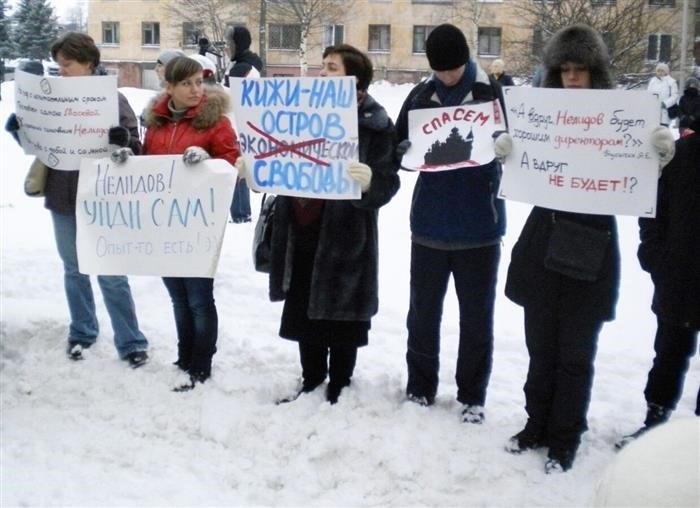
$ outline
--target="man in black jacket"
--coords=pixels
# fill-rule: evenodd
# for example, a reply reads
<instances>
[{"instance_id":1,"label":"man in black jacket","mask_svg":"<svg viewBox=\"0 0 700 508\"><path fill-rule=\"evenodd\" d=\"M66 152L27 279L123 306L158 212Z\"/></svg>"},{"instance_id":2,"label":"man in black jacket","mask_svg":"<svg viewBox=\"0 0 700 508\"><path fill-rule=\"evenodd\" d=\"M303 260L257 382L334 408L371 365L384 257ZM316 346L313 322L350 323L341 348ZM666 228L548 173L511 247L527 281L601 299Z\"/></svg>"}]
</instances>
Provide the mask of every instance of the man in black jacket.
<instances>
[{"instance_id":1,"label":"man in black jacket","mask_svg":"<svg viewBox=\"0 0 700 508\"><path fill-rule=\"evenodd\" d=\"M644 392L647 405L647 414L643 426L635 432L622 438L616 445L619 449L651 428L667 421L680 399L690 358L697 352L697 338L700 327L700 224L697 219L700 215L700 202L697 198L700 186L700 119L696 119L690 127L694 132L676 141L675 156L665 168L659 182L657 214L654 219L640 218L640 243L638 255L642 269L650 273L654 286L652 310L657 316L658 325L654 345L655 355ZM695 414L700 416L700 389L696 401Z\"/></svg>"},{"instance_id":2,"label":"man in black jacket","mask_svg":"<svg viewBox=\"0 0 700 508\"><path fill-rule=\"evenodd\" d=\"M224 86L229 87L231 78L253 78L260 77L263 72L263 63L260 57L249 49L251 44L251 35L248 29L242 26L235 26L228 29L225 34L225 51L232 59L227 73L224 78ZM248 188L245 180L239 179L236 185L230 210L231 218L234 223L243 223L251 221L250 197Z\"/></svg>"}]
</instances>

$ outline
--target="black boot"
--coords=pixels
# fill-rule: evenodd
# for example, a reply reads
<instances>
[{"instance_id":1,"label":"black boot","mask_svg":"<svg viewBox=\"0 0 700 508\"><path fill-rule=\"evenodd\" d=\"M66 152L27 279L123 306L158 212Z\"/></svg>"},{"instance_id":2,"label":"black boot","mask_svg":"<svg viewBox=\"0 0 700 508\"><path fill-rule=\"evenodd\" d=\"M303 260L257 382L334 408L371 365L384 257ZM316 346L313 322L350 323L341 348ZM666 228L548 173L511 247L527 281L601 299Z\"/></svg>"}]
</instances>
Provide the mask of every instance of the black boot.
<instances>
[{"instance_id":1,"label":"black boot","mask_svg":"<svg viewBox=\"0 0 700 508\"><path fill-rule=\"evenodd\" d=\"M643 426L633 433L625 436L615 444L616 449L621 449L630 442L638 438L651 429L665 422L669 419L673 410L654 403L647 403L647 414Z\"/></svg>"}]
</instances>

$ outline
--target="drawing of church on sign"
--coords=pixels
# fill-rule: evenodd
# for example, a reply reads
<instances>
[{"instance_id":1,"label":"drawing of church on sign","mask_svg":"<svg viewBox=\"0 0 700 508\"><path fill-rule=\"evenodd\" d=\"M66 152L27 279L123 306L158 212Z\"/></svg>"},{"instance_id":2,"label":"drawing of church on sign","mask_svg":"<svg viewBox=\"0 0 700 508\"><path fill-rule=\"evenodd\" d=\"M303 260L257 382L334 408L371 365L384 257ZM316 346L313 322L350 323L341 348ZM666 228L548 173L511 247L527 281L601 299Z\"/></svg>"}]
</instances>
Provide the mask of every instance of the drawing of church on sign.
<instances>
[{"instance_id":1,"label":"drawing of church on sign","mask_svg":"<svg viewBox=\"0 0 700 508\"><path fill-rule=\"evenodd\" d=\"M443 142L436 140L424 155L424 162L426 166L431 165L445 165L457 163L470 160L474 137L471 128L466 138L461 136L457 127L453 127L447 139Z\"/></svg>"}]
</instances>

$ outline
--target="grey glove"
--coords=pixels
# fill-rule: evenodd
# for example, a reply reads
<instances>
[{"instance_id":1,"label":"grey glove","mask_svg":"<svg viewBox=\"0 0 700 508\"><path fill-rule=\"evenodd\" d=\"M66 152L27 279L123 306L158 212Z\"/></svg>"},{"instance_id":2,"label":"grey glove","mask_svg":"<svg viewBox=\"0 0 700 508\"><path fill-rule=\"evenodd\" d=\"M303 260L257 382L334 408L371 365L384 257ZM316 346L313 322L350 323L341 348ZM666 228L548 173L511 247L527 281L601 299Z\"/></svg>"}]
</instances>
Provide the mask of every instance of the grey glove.
<instances>
[{"instance_id":1,"label":"grey glove","mask_svg":"<svg viewBox=\"0 0 700 508\"><path fill-rule=\"evenodd\" d=\"M122 147L112 151L110 158L114 163L121 164L125 163L129 157L134 155L133 151L127 147Z\"/></svg>"},{"instance_id":2,"label":"grey glove","mask_svg":"<svg viewBox=\"0 0 700 508\"><path fill-rule=\"evenodd\" d=\"M210 158L209 154L202 148L198 146L191 146L186 149L183 154L183 162L188 165L196 164Z\"/></svg>"},{"instance_id":3,"label":"grey glove","mask_svg":"<svg viewBox=\"0 0 700 508\"><path fill-rule=\"evenodd\" d=\"M675 154L675 141L673 135L669 129L660 125L652 131L650 139L651 143L659 158L659 167L660 169L666 166L673 158Z\"/></svg>"},{"instance_id":4,"label":"grey glove","mask_svg":"<svg viewBox=\"0 0 700 508\"><path fill-rule=\"evenodd\" d=\"M112 145L116 145L120 147L125 147L129 144L130 138L130 134L128 129L122 126L111 127L108 131L108 143Z\"/></svg>"},{"instance_id":5,"label":"grey glove","mask_svg":"<svg viewBox=\"0 0 700 508\"><path fill-rule=\"evenodd\" d=\"M409 139L405 139L398 144L395 151L398 158L399 157L403 157L410 147L411 146L411 142Z\"/></svg>"},{"instance_id":6,"label":"grey glove","mask_svg":"<svg viewBox=\"0 0 700 508\"><path fill-rule=\"evenodd\" d=\"M500 162L504 162L505 160L512 151L513 147L513 141L511 136L507 132L503 132L495 138L494 143L494 152L497 158Z\"/></svg>"}]
</instances>

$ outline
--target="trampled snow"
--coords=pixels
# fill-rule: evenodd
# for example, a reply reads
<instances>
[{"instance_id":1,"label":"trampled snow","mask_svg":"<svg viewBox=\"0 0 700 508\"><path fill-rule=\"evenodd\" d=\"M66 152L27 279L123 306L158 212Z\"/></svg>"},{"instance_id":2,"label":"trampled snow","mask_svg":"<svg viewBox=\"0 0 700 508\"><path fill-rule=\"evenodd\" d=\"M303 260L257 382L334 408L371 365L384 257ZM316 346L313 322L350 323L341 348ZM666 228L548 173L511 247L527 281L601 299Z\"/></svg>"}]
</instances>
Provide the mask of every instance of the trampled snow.
<instances>
[{"instance_id":1,"label":"trampled snow","mask_svg":"<svg viewBox=\"0 0 700 508\"><path fill-rule=\"evenodd\" d=\"M320 390L280 407L273 400L294 391L300 371L296 344L277 337L282 304L267 301L267 276L253 271L250 249L254 224L228 224L214 291L220 319L218 345L211 381L186 394L169 391L176 381L176 333L168 294L159 277L129 277L142 329L150 341L151 363L134 371L116 357L109 321L97 287L94 283L102 333L81 363L65 359L68 313L63 290L62 267L55 247L50 216L41 199L25 197L21 186L30 160L4 130L1 134L0 215L1 272L0 371L1 380L0 505L7 506L577 506L590 504L605 469L616 457L612 443L641 424L646 409L642 392L651 361L656 320L650 309L652 285L635 258L639 232L635 217L618 218L622 256L622 279L616 320L604 326L599 344L588 426L573 469L563 475L544 475L544 450L514 456L504 452L504 444L525 422L523 387L528 363L524 340L522 310L503 297L503 285L512 247L531 206L508 201L508 231L504 239L495 316L495 354L483 426L460 423L454 376L458 322L457 303L452 285L448 291L443 318L440 387L436 405L428 409L403 401L410 254L409 209L415 173L401 172L401 191L380 212L380 310L373 320L369 346L360 350L352 386L344 390L337 405L329 406ZM395 117L410 86L379 83L369 90ZM674 417L691 416L700 379L700 361L694 357L686 381L686 390ZM1 120L13 112L13 82L2 83ZM138 115L152 92L123 89ZM262 195L251 194L255 219Z\"/></svg>"}]
</instances>

